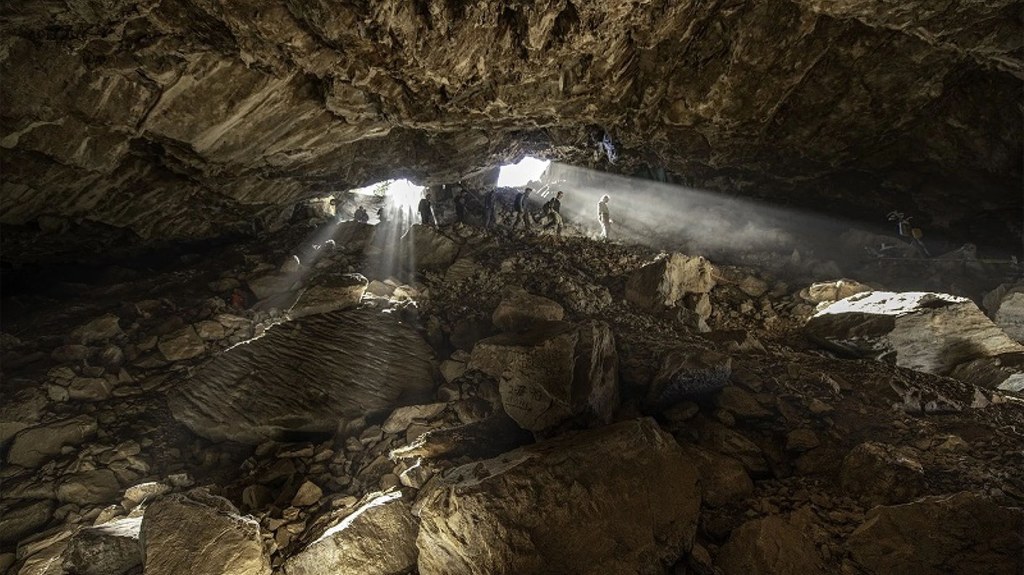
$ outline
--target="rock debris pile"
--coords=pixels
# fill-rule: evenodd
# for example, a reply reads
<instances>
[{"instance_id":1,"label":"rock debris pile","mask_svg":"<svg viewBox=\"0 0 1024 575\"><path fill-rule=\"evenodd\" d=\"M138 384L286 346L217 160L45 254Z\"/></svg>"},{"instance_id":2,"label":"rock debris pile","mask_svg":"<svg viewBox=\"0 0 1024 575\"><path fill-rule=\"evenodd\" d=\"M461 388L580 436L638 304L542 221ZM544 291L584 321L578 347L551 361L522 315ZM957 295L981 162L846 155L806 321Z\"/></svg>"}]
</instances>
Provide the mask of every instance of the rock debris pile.
<instances>
[{"instance_id":1,"label":"rock debris pile","mask_svg":"<svg viewBox=\"0 0 1024 575\"><path fill-rule=\"evenodd\" d=\"M385 245L373 225L326 223L305 239L295 229L181 261L174 269L116 274L69 290L12 296L2 341L6 400L0 410L0 438L4 451L0 505L0 571L22 575L320 574L671 573L676 575L958 573L1013 575L1024 569L1024 399L1018 394L1017 287L1001 287L989 320L972 302L941 294L889 294L848 280L795 286L750 269L716 264L702 257L584 239L492 233L459 226L438 230L417 226ZM886 316L863 308L878 299L902 301L898 312Z\"/></svg>"}]
</instances>

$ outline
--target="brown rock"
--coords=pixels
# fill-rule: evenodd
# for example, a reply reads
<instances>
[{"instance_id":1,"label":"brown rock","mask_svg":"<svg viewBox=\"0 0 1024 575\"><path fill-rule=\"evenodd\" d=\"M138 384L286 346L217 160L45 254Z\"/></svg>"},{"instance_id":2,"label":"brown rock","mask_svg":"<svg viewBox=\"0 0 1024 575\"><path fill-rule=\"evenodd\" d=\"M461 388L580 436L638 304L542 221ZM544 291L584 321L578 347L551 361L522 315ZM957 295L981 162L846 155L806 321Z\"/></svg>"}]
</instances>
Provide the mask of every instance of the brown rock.
<instances>
[{"instance_id":1,"label":"brown rock","mask_svg":"<svg viewBox=\"0 0 1024 575\"><path fill-rule=\"evenodd\" d=\"M812 515L809 508L786 516L775 515L749 521L735 530L718 554L717 565L725 575L774 575L784 573L811 575L826 573L809 532L812 527Z\"/></svg>"},{"instance_id":2,"label":"brown rock","mask_svg":"<svg viewBox=\"0 0 1024 575\"><path fill-rule=\"evenodd\" d=\"M492 323L499 329L503 331L518 331L526 329L541 321L561 321L564 317L564 311L561 305L554 301L544 297L531 294L522 289L518 289L505 296L494 311L492 315Z\"/></svg>"},{"instance_id":3,"label":"brown rock","mask_svg":"<svg viewBox=\"0 0 1024 575\"><path fill-rule=\"evenodd\" d=\"M196 357L205 353L206 350L204 342L196 332L193 326L189 325L170 334L161 337L157 345L164 358L169 361L177 361L189 359Z\"/></svg>"},{"instance_id":4,"label":"brown rock","mask_svg":"<svg viewBox=\"0 0 1024 575\"><path fill-rule=\"evenodd\" d=\"M914 498L924 490L924 472L922 466L909 453L907 449L874 442L865 442L852 449L843 461L840 477L841 487L850 494L860 497L870 504L883 504L904 502Z\"/></svg>"},{"instance_id":5,"label":"brown rock","mask_svg":"<svg viewBox=\"0 0 1024 575\"><path fill-rule=\"evenodd\" d=\"M677 306L686 294L694 293L701 294L709 292L715 285L710 262L700 256L692 257L677 253L659 259L635 272L627 281L625 296L626 300L645 310L656 311Z\"/></svg>"}]
</instances>

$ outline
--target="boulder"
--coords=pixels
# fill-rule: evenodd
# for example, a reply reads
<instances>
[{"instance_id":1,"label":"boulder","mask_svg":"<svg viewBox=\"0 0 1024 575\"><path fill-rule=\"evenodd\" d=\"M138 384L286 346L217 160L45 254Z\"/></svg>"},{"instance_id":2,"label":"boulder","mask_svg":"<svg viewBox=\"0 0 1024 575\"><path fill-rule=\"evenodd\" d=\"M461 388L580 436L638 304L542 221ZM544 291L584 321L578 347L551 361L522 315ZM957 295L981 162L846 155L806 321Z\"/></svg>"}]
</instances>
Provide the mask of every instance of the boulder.
<instances>
[{"instance_id":1,"label":"boulder","mask_svg":"<svg viewBox=\"0 0 1024 575\"><path fill-rule=\"evenodd\" d=\"M701 503L696 470L684 460L674 439L646 417L569 435L503 453L498 457L457 467L427 486L416 506L420 519L418 571L423 575L460 575L554 573L661 573L692 547Z\"/></svg>"},{"instance_id":2,"label":"boulder","mask_svg":"<svg viewBox=\"0 0 1024 575\"><path fill-rule=\"evenodd\" d=\"M108 469L97 469L65 475L56 490L56 498L63 503L73 503L79 505L84 505L112 503L119 499L121 492L121 487L114 473Z\"/></svg>"},{"instance_id":3,"label":"boulder","mask_svg":"<svg viewBox=\"0 0 1024 575\"><path fill-rule=\"evenodd\" d=\"M1024 287L1020 287L1020 291L1015 291L1006 295L1002 300L993 318L996 324L1009 336L1018 342L1024 343Z\"/></svg>"},{"instance_id":4,"label":"boulder","mask_svg":"<svg viewBox=\"0 0 1024 575\"><path fill-rule=\"evenodd\" d=\"M321 534L315 534L316 540L287 560L284 567L284 575L397 575L409 572L415 568L418 554L416 543L418 523L411 511L411 504L399 490L385 494L374 493L367 496L354 512L329 527Z\"/></svg>"},{"instance_id":5,"label":"boulder","mask_svg":"<svg viewBox=\"0 0 1024 575\"><path fill-rule=\"evenodd\" d=\"M399 263L410 269L433 269L446 268L452 264L458 256L460 245L434 227L421 225L412 225L402 238L402 242L407 251L408 260Z\"/></svg>"},{"instance_id":6,"label":"boulder","mask_svg":"<svg viewBox=\"0 0 1024 575\"><path fill-rule=\"evenodd\" d=\"M107 314L91 321L74 329L70 334L70 338L73 343L87 345L93 343L105 341L121 334L122 330L119 324L120 318L113 314Z\"/></svg>"},{"instance_id":7,"label":"boulder","mask_svg":"<svg viewBox=\"0 0 1024 575\"><path fill-rule=\"evenodd\" d=\"M275 295L281 294L297 289L300 277L296 274L282 274L274 273L261 276L247 280L247 285L249 289L259 300L263 300Z\"/></svg>"},{"instance_id":8,"label":"boulder","mask_svg":"<svg viewBox=\"0 0 1024 575\"><path fill-rule=\"evenodd\" d=\"M96 419L87 415L81 415L76 417L52 422L23 430L15 436L7 455L7 459L10 464L25 467L34 467L38 466L50 458L61 453L61 448L66 445L77 445L97 432L98 427Z\"/></svg>"},{"instance_id":9,"label":"boulder","mask_svg":"<svg viewBox=\"0 0 1024 575\"><path fill-rule=\"evenodd\" d=\"M173 416L199 434L211 439L256 443L295 432L334 433L340 419L361 417L372 412L387 412L399 405L415 403L430 396L433 389L431 349L416 331L393 316L373 310L348 310L315 315L272 327L261 338L221 354L188 381L171 390L168 401Z\"/></svg>"},{"instance_id":10,"label":"boulder","mask_svg":"<svg viewBox=\"0 0 1024 575\"><path fill-rule=\"evenodd\" d=\"M821 310L808 320L804 330L812 340L826 347L858 357L865 357L889 361L901 367L942 375L948 374L959 364L982 357L1024 351L1024 347L1009 338L971 300L946 294L923 292L907 292L901 293L873 291L861 293L839 301Z\"/></svg>"},{"instance_id":11,"label":"boulder","mask_svg":"<svg viewBox=\"0 0 1024 575\"><path fill-rule=\"evenodd\" d=\"M843 460L840 476L840 485L844 491L863 500L870 505L900 503L914 498L924 490L925 485L923 468L912 456L907 449L874 442L865 442L852 449Z\"/></svg>"},{"instance_id":12,"label":"boulder","mask_svg":"<svg viewBox=\"0 0 1024 575\"><path fill-rule=\"evenodd\" d=\"M47 395L39 387L32 387L15 392L8 391L3 402L0 402L0 445L4 444L21 431L38 423L42 417L48 403Z\"/></svg>"},{"instance_id":13,"label":"boulder","mask_svg":"<svg viewBox=\"0 0 1024 575\"><path fill-rule=\"evenodd\" d=\"M686 445L682 447L682 452L685 459L696 466L703 490L703 499L706 504L712 507L718 507L751 495L754 488L753 482L740 462L733 458L693 446Z\"/></svg>"},{"instance_id":14,"label":"boulder","mask_svg":"<svg viewBox=\"0 0 1024 575\"><path fill-rule=\"evenodd\" d=\"M606 323L598 322L577 325L565 322L544 322L524 332L502 334L482 340L473 348L469 364L469 369L477 369L497 379L504 410L524 429L537 432L549 429L568 419L579 416L598 422L608 422L618 403L617 359L612 332Z\"/></svg>"},{"instance_id":15,"label":"boulder","mask_svg":"<svg viewBox=\"0 0 1024 575\"><path fill-rule=\"evenodd\" d=\"M360 274L343 274L318 278L316 284L307 288L301 295L289 311L289 316L293 319L315 314L320 314L352 307L359 304L368 284L368 280Z\"/></svg>"},{"instance_id":16,"label":"boulder","mask_svg":"<svg viewBox=\"0 0 1024 575\"><path fill-rule=\"evenodd\" d=\"M312 482L307 480L299 487L291 502L291 506L296 507L306 507L317 503L323 495L323 491L319 486Z\"/></svg>"},{"instance_id":17,"label":"boulder","mask_svg":"<svg viewBox=\"0 0 1024 575\"><path fill-rule=\"evenodd\" d=\"M71 400L92 401L99 401L109 398L111 393L111 384L106 378L86 378L76 377L67 387L68 396Z\"/></svg>"},{"instance_id":18,"label":"boulder","mask_svg":"<svg viewBox=\"0 0 1024 575\"><path fill-rule=\"evenodd\" d=\"M167 495L150 504L146 510L141 524L141 538L144 554L144 571L146 575L268 575L272 572L264 550L259 523L250 517L242 517L228 500L211 495L203 490L194 490L184 494Z\"/></svg>"},{"instance_id":19,"label":"boulder","mask_svg":"<svg viewBox=\"0 0 1024 575\"><path fill-rule=\"evenodd\" d=\"M966 492L949 496L929 497L904 505L876 507L868 512L864 521L847 539L846 547L855 562L869 575L939 575L953 573L960 575L1018 575L1024 571L1024 511L1020 507L1007 508L984 496Z\"/></svg>"},{"instance_id":20,"label":"boulder","mask_svg":"<svg viewBox=\"0 0 1024 575\"><path fill-rule=\"evenodd\" d=\"M176 361L190 359L204 354L206 350L204 341L198 334L192 325L188 325L170 334L161 337L157 345L164 358L169 361Z\"/></svg>"},{"instance_id":21,"label":"boulder","mask_svg":"<svg viewBox=\"0 0 1024 575\"><path fill-rule=\"evenodd\" d=\"M407 406L396 408L381 426L382 432L391 434L403 432L411 426L414 422L431 420L441 414L447 407L447 403L432 403L428 404Z\"/></svg>"},{"instance_id":22,"label":"boulder","mask_svg":"<svg viewBox=\"0 0 1024 575\"><path fill-rule=\"evenodd\" d=\"M677 306L686 294L700 294L710 292L716 283L713 274L713 267L706 259L700 256L692 257L677 253L658 258L653 262L644 266L632 274L627 281L625 288L625 299L643 309L654 312Z\"/></svg>"},{"instance_id":23,"label":"boulder","mask_svg":"<svg viewBox=\"0 0 1024 575\"><path fill-rule=\"evenodd\" d=\"M123 575L141 565L143 560L142 551L139 539L142 517L134 517L120 519L100 525L83 528L72 535L63 554L63 570L78 575Z\"/></svg>"},{"instance_id":24,"label":"boulder","mask_svg":"<svg viewBox=\"0 0 1024 575\"><path fill-rule=\"evenodd\" d=\"M975 359L960 364L951 371L949 376L984 388L1016 392L1024 392L1024 353L1010 353Z\"/></svg>"},{"instance_id":25,"label":"boulder","mask_svg":"<svg viewBox=\"0 0 1024 575\"><path fill-rule=\"evenodd\" d=\"M872 290L872 288L855 280L847 279L840 279L835 281L814 283L800 292L800 296L804 299L813 303L831 302L841 300L856 294Z\"/></svg>"},{"instance_id":26,"label":"boulder","mask_svg":"<svg viewBox=\"0 0 1024 575\"><path fill-rule=\"evenodd\" d=\"M805 575L826 574L810 533L813 529L813 512L806 507L788 516L775 515L748 521L732 532L729 539L719 552L716 565L724 575L772 575L784 573Z\"/></svg>"},{"instance_id":27,"label":"boulder","mask_svg":"<svg viewBox=\"0 0 1024 575\"><path fill-rule=\"evenodd\" d=\"M528 328L537 322L544 321L559 321L563 319L565 314L561 305L554 301L544 297L530 294L524 290L518 289L505 296L494 311L492 315L492 323L499 329L503 331L520 331Z\"/></svg>"},{"instance_id":28,"label":"boulder","mask_svg":"<svg viewBox=\"0 0 1024 575\"><path fill-rule=\"evenodd\" d=\"M695 395L720 389L728 384L731 373L731 360L728 356L714 351L697 348L677 348L664 355L659 369L652 382L647 394L646 405L649 409L663 409Z\"/></svg>"},{"instance_id":29,"label":"boulder","mask_svg":"<svg viewBox=\"0 0 1024 575\"><path fill-rule=\"evenodd\" d=\"M27 536L32 534L47 524L53 515L54 503L48 499L29 502L24 502L20 505L9 507L0 507L0 543L14 543Z\"/></svg>"}]
</instances>

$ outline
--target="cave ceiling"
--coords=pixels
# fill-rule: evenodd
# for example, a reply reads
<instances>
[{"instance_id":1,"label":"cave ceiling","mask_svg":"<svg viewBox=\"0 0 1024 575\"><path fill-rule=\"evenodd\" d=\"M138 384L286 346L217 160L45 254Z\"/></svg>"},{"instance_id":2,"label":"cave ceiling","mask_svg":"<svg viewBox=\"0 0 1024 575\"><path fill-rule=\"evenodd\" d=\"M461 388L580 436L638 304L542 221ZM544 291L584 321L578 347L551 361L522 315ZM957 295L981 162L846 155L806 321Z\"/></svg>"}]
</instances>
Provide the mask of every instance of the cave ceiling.
<instances>
[{"instance_id":1,"label":"cave ceiling","mask_svg":"<svg viewBox=\"0 0 1024 575\"><path fill-rule=\"evenodd\" d=\"M1022 87L1024 56L1020 3L1014 0L916 0L620 1L553 1L108 0L4 2L0 21L2 224L21 225L56 216L128 230L142 240L211 237L246 225L260 210L400 175L428 184L457 180L528 153L627 174L647 166L665 168L687 184L796 204L903 208L951 228L983 213L1008 213L1021 203ZM596 141L606 129L622 154L615 166L597 152Z\"/></svg>"}]
</instances>

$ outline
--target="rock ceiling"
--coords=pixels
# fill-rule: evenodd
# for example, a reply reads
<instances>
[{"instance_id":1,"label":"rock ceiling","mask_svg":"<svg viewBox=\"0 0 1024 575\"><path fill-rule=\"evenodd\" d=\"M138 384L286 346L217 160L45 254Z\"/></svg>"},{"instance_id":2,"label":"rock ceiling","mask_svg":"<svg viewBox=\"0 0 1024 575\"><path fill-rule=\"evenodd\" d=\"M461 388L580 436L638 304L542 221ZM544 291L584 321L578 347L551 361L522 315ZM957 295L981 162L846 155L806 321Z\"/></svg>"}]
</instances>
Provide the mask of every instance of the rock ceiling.
<instances>
[{"instance_id":1,"label":"rock ceiling","mask_svg":"<svg viewBox=\"0 0 1024 575\"><path fill-rule=\"evenodd\" d=\"M0 55L4 224L25 224L51 214L127 229L144 239L208 237L247 225L260 209L401 174L427 182L449 181L529 153L627 173L644 165L665 167L687 183L798 203L825 196L834 206L898 207L930 216L935 225L953 228L985 213L1008 214L1021 203L1021 111L1024 53L1020 4L1012 0L913 0L896 4L879 0L544 1L120 0L28 0L3 4ZM623 160L615 167L595 153L595 139L605 128L618 140Z\"/></svg>"}]
</instances>

